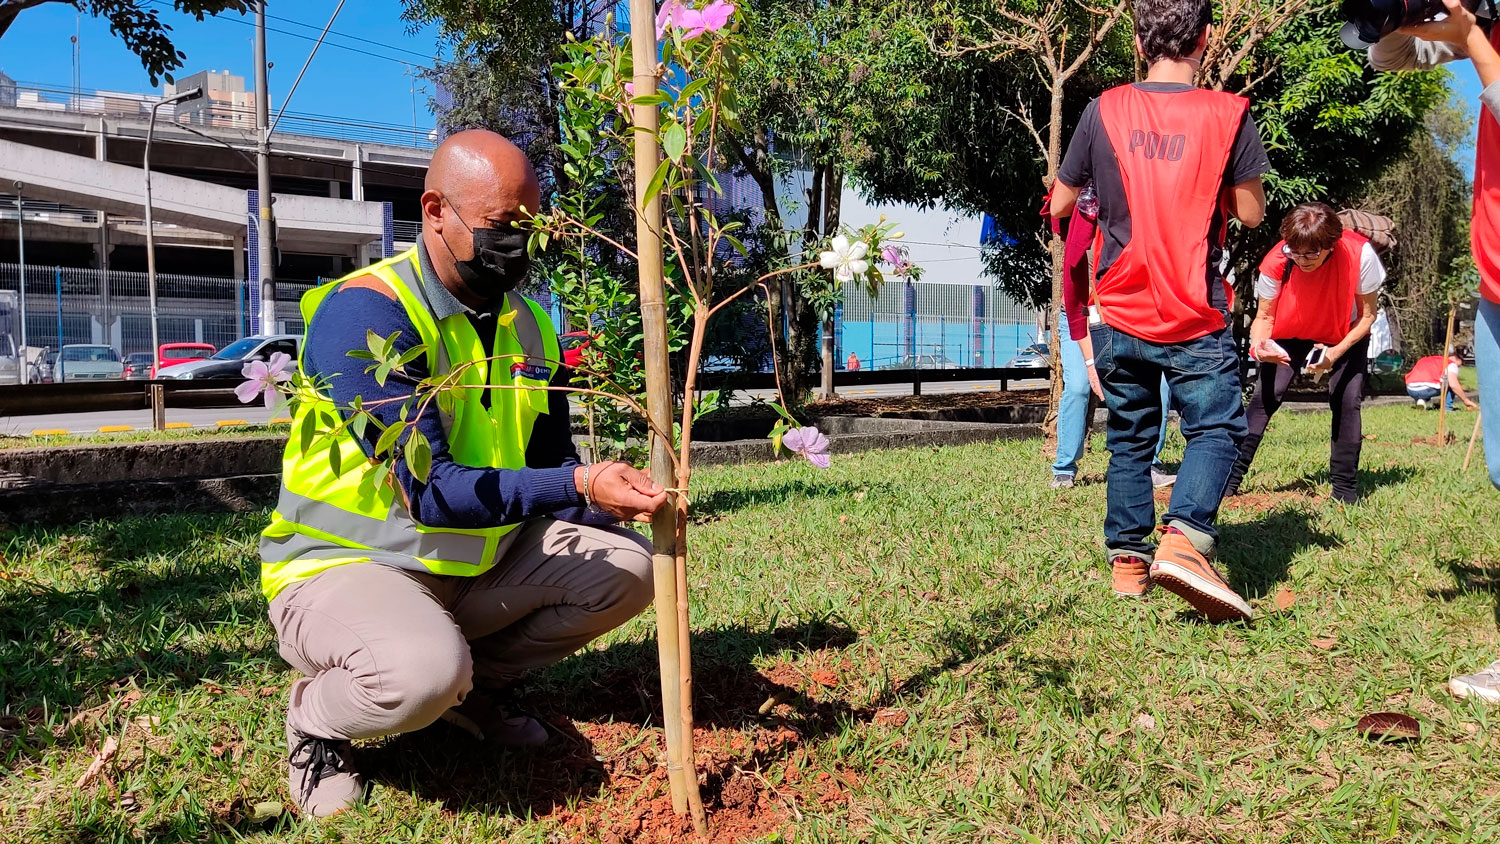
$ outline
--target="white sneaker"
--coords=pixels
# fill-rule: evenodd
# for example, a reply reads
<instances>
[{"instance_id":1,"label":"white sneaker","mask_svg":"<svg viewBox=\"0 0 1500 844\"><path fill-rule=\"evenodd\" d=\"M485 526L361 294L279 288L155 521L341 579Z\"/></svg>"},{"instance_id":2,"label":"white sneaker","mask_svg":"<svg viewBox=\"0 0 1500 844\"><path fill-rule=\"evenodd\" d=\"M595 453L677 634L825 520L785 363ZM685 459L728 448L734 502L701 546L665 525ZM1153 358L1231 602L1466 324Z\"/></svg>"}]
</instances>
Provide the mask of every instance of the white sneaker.
<instances>
[{"instance_id":1,"label":"white sneaker","mask_svg":"<svg viewBox=\"0 0 1500 844\"><path fill-rule=\"evenodd\" d=\"M1416 400L1416 406L1424 410L1428 408L1427 400L1423 399L1418 399L1420 400Z\"/></svg>"},{"instance_id":2,"label":"white sneaker","mask_svg":"<svg viewBox=\"0 0 1500 844\"><path fill-rule=\"evenodd\" d=\"M1496 660L1484 669L1474 674L1457 676L1451 679L1448 685L1452 694L1460 698L1474 696L1490 704L1500 704L1500 660Z\"/></svg>"},{"instance_id":3,"label":"white sneaker","mask_svg":"<svg viewBox=\"0 0 1500 844\"><path fill-rule=\"evenodd\" d=\"M1075 476L1070 474L1055 474L1051 486L1053 490L1072 488L1075 484Z\"/></svg>"},{"instance_id":4,"label":"white sneaker","mask_svg":"<svg viewBox=\"0 0 1500 844\"><path fill-rule=\"evenodd\" d=\"M1171 474L1153 467L1151 470L1151 475L1152 485L1154 489L1161 489L1171 487L1175 484L1177 478L1177 474Z\"/></svg>"}]
</instances>

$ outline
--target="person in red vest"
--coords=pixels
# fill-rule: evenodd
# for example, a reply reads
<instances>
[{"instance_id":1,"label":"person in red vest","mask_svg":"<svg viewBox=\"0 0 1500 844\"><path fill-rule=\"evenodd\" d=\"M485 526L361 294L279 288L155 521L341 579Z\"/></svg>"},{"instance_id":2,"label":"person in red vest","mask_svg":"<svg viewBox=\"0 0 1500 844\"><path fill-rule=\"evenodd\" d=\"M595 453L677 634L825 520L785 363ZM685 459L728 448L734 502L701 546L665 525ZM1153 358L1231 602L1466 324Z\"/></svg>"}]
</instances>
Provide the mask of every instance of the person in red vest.
<instances>
[{"instance_id":1,"label":"person in red vest","mask_svg":"<svg viewBox=\"0 0 1500 844\"><path fill-rule=\"evenodd\" d=\"M1058 218L1070 216L1081 188L1094 180L1098 194L1101 241L1092 293L1100 321L1091 327L1084 358L1095 368L1109 412L1106 541L1116 595L1142 598L1154 583L1176 593L1213 621L1251 618L1252 610L1210 562L1217 544L1216 522L1226 480L1246 431L1236 347L1228 326L1226 289L1219 271L1225 229L1231 216L1252 228L1260 224L1266 211L1262 177L1271 168L1246 98L1193 87L1210 36L1213 12L1210 0L1136 0L1136 47L1151 66L1144 82L1112 88L1086 107L1053 186L1051 214ZM1165 375L1187 444L1169 506L1158 528L1150 472L1163 415L1159 390ZM1072 313L1087 304L1067 302Z\"/></svg>"},{"instance_id":2,"label":"person in red vest","mask_svg":"<svg viewBox=\"0 0 1500 844\"><path fill-rule=\"evenodd\" d=\"M1369 61L1378 70L1429 69L1456 59L1469 58L1482 84L1478 140L1475 151L1474 205L1471 233L1473 255L1481 277L1481 297L1475 321L1475 348L1486 459L1492 484L1500 489L1500 52L1500 25L1482 29L1470 9L1456 0L1444 0L1448 13L1444 19L1399 30L1371 48ZM1474 696L1490 703L1500 703L1500 659L1475 674L1452 677L1448 688L1458 697Z\"/></svg>"},{"instance_id":3,"label":"person in red vest","mask_svg":"<svg viewBox=\"0 0 1500 844\"><path fill-rule=\"evenodd\" d=\"M1454 396L1458 397L1470 410L1477 406L1467 395L1459 379L1459 372L1463 359L1452 351L1447 356L1433 355L1419 359L1404 378L1408 395L1420 407L1426 409L1429 401L1436 408L1436 401L1444 391L1444 381L1447 387L1447 407L1452 410Z\"/></svg>"},{"instance_id":4,"label":"person in red vest","mask_svg":"<svg viewBox=\"0 0 1500 844\"><path fill-rule=\"evenodd\" d=\"M1368 368L1369 333L1377 315L1379 291L1387 275L1371 243L1360 234L1345 229L1335 209L1323 203L1307 203L1294 207L1281 223L1281 240L1262 261L1256 290L1260 305L1250 333L1251 346L1260 365L1257 386L1247 409L1249 430L1229 478L1226 495L1235 495L1256 454L1272 415L1278 410L1294 377L1301 372L1316 375L1329 374L1329 402L1333 412L1330 469L1334 498L1347 504L1358 500L1356 477L1362 443L1361 405Z\"/></svg>"}]
</instances>

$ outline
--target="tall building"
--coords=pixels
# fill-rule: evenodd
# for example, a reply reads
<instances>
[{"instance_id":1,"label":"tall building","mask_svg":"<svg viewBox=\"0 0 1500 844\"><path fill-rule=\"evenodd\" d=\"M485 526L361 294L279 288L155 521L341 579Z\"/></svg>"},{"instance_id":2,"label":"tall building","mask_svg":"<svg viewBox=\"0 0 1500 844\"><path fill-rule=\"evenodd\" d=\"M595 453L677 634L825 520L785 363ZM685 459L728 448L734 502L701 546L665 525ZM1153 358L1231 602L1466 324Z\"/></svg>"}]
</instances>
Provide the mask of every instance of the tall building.
<instances>
[{"instance_id":1,"label":"tall building","mask_svg":"<svg viewBox=\"0 0 1500 844\"><path fill-rule=\"evenodd\" d=\"M180 121L223 128L250 129L255 128L256 92L246 90L244 77L232 74L229 70L205 70L164 86L164 96L169 97L181 91L202 88L204 92L203 98L178 104L175 109L176 118Z\"/></svg>"}]
</instances>

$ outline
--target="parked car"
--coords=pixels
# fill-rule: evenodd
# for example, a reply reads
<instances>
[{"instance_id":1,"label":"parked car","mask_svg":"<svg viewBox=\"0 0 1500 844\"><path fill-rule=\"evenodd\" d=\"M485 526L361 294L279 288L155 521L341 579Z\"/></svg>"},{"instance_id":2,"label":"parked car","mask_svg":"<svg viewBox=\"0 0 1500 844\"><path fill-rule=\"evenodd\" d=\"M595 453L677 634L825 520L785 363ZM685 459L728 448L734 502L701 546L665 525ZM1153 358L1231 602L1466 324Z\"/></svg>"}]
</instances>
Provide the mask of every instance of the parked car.
<instances>
[{"instance_id":1,"label":"parked car","mask_svg":"<svg viewBox=\"0 0 1500 844\"><path fill-rule=\"evenodd\" d=\"M158 367L163 368L193 361L208 359L217 352L212 344L191 342L180 342L163 344L158 348L157 357L159 361ZM155 371L151 376L155 378Z\"/></svg>"},{"instance_id":2,"label":"parked car","mask_svg":"<svg viewBox=\"0 0 1500 844\"><path fill-rule=\"evenodd\" d=\"M68 383L90 381L107 381L123 379L125 366L117 352L109 345L71 344L63 346L54 367L53 378L54 383Z\"/></svg>"},{"instance_id":3,"label":"parked car","mask_svg":"<svg viewBox=\"0 0 1500 844\"><path fill-rule=\"evenodd\" d=\"M124 380L148 380L152 377L153 361L151 353L133 353L125 357L124 364Z\"/></svg>"},{"instance_id":4,"label":"parked car","mask_svg":"<svg viewBox=\"0 0 1500 844\"><path fill-rule=\"evenodd\" d=\"M1006 368L1050 368L1050 348L1045 344L1034 344L1019 352L1006 364Z\"/></svg>"},{"instance_id":5,"label":"parked car","mask_svg":"<svg viewBox=\"0 0 1500 844\"><path fill-rule=\"evenodd\" d=\"M564 365L575 370L581 365L583 355L591 343L592 337L588 332L571 332L559 336L559 346L562 353Z\"/></svg>"},{"instance_id":6,"label":"parked car","mask_svg":"<svg viewBox=\"0 0 1500 844\"><path fill-rule=\"evenodd\" d=\"M278 352L287 354L295 360L298 356L301 338L295 335L257 335L239 340L207 358L160 368L157 376L162 379L193 380L224 378L240 379L245 362L255 360L268 361L272 355Z\"/></svg>"},{"instance_id":7,"label":"parked car","mask_svg":"<svg viewBox=\"0 0 1500 844\"><path fill-rule=\"evenodd\" d=\"M890 365L884 368L894 370L910 370L914 369L933 370L945 370L962 368L959 364L947 358L941 354L922 354L918 355L908 355L897 359Z\"/></svg>"}]
</instances>

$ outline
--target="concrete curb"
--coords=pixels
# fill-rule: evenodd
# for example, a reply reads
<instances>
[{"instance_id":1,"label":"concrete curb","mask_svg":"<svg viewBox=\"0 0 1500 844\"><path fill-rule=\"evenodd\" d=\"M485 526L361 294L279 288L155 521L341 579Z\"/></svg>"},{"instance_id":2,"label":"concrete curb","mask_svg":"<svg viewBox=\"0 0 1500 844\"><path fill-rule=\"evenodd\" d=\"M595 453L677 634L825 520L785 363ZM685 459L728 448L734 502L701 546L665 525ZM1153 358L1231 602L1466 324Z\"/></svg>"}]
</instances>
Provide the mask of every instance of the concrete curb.
<instances>
[{"instance_id":1,"label":"concrete curb","mask_svg":"<svg viewBox=\"0 0 1500 844\"><path fill-rule=\"evenodd\" d=\"M65 524L120 516L186 512L255 512L271 505L278 494L284 436L191 440L162 443L129 443L30 449L0 450L0 518L13 523ZM992 424L914 419L831 417L819 420L820 429L830 436L832 454L849 454L878 449L932 447L1035 437L1041 432L1034 424ZM770 439L762 438L721 442L698 442L692 446L697 465L724 465L774 461Z\"/></svg>"}]
</instances>

